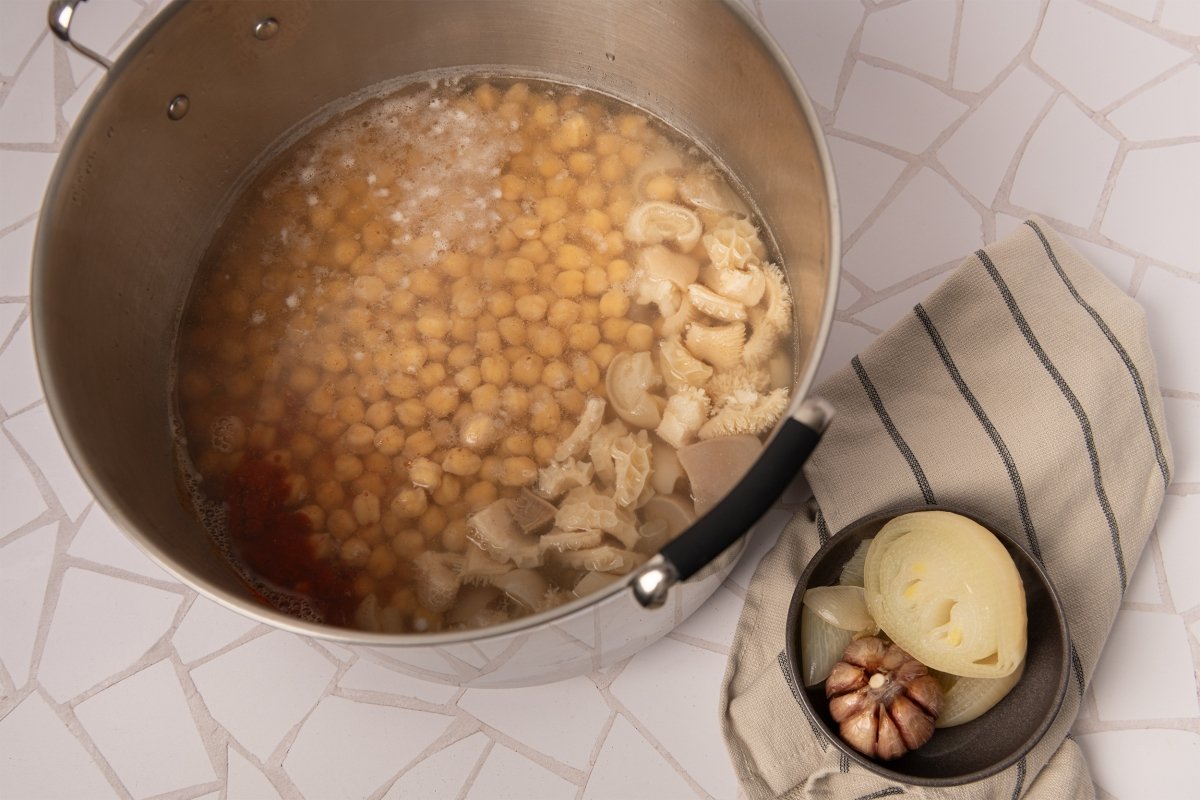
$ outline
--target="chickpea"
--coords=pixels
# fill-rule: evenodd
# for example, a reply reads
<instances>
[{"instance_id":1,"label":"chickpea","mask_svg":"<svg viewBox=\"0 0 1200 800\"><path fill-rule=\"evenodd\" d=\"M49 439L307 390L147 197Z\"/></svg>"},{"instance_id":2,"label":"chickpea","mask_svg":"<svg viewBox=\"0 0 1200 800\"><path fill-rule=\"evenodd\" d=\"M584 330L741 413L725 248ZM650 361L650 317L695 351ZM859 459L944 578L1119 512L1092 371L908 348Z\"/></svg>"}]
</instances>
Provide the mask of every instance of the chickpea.
<instances>
[{"instance_id":1,"label":"chickpea","mask_svg":"<svg viewBox=\"0 0 1200 800\"><path fill-rule=\"evenodd\" d=\"M429 269L419 269L412 272L410 276L409 290L415 297L423 299L430 299L438 296L441 291L441 279L438 273Z\"/></svg>"},{"instance_id":2,"label":"chickpea","mask_svg":"<svg viewBox=\"0 0 1200 800\"><path fill-rule=\"evenodd\" d=\"M499 352L503 348L503 343L499 332L495 330L485 331L481 330L476 337L476 348L479 353L485 355L491 355Z\"/></svg>"},{"instance_id":3,"label":"chickpea","mask_svg":"<svg viewBox=\"0 0 1200 800\"><path fill-rule=\"evenodd\" d=\"M641 164L645 157L645 149L640 143L634 142L628 142L622 146L619 155L621 161L626 167L635 168Z\"/></svg>"},{"instance_id":4,"label":"chickpea","mask_svg":"<svg viewBox=\"0 0 1200 800\"><path fill-rule=\"evenodd\" d=\"M530 353L513 364L511 372L513 380L525 386L532 386L540 382L541 374L544 367L544 361L541 356Z\"/></svg>"},{"instance_id":5,"label":"chickpea","mask_svg":"<svg viewBox=\"0 0 1200 800\"><path fill-rule=\"evenodd\" d=\"M494 444L499 434L496 424L491 417L484 413L476 413L467 419L461 426L459 436L464 447L477 451L486 451ZM480 387L476 392L482 391L485 387ZM473 403L475 393L472 393Z\"/></svg>"},{"instance_id":6,"label":"chickpea","mask_svg":"<svg viewBox=\"0 0 1200 800\"><path fill-rule=\"evenodd\" d=\"M546 317L548 323L557 329L565 329L575 323L579 317L580 309L579 304L569 299L559 298L550 303Z\"/></svg>"},{"instance_id":7,"label":"chickpea","mask_svg":"<svg viewBox=\"0 0 1200 800\"><path fill-rule=\"evenodd\" d=\"M352 239L340 239L334 245L332 253L333 259L338 266L347 267L358 257L362 250L361 245L356 241Z\"/></svg>"},{"instance_id":8,"label":"chickpea","mask_svg":"<svg viewBox=\"0 0 1200 800\"><path fill-rule=\"evenodd\" d=\"M552 400L538 400L531 405L530 426L535 432L548 433L556 430L561 420L561 411L557 403Z\"/></svg>"},{"instance_id":9,"label":"chickpea","mask_svg":"<svg viewBox=\"0 0 1200 800\"><path fill-rule=\"evenodd\" d=\"M591 173L595 168L596 162L596 158L594 154L583 151L577 151L568 155L567 162L567 167L575 176L584 177Z\"/></svg>"},{"instance_id":10,"label":"chickpea","mask_svg":"<svg viewBox=\"0 0 1200 800\"><path fill-rule=\"evenodd\" d=\"M427 309L417 321L417 329L421 335L434 340L440 340L449 333L451 325L448 315L440 309Z\"/></svg>"},{"instance_id":11,"label":"chickpea","mask_svg":"<svg viewBox=\"0 0 1200 800\"><path fill-rule=\"evenodd\" d=\"M470 365L459 371L454 378L454 382L459 391L465 394L469 394L482 383L482 376L480 368L474 365Z\"/></svg>"},{"instance_id":12,"label":"chickpea","mask_svg":"<svg viewBox=\"0 0 1200 800\"><path fill-rule=\"evenodd\" d=\"M576 199L579 205L586 209L597 209L605 203L606 197L606 192L603 186L597 182L587 182L576 192ZM593 158L593 169L595 163Z\"/></svg>"},{"instance_id":13,"label":"chickpea","mask_svg":"<svg viewBox=\"0 0 1200 800\"><path fill-rule=\"evenodd\" d=\"M595 137L595 150L598 156L610 156L618 153L623 143L623 139L619 134L610 132L602 132Z\"/></svg>"},{"instance_id":14,"label":"chickpea","mask_svg":"<svg viewBox=\"0 0 1200 800\"><path fill-rule=\"evenodd\" d=\"M601 324L601 330L604 338L607 342L615 344L624 342L627 333L632 323L629 319L617 317L604 319Z\"/></svg>"},{"instance_id":15,"label":"chickpea","mask_svg":"<svg viewBox=\"0 0 1200 800\"><path fill-rule=\"evenodd\" d=\"M332 534L340 540L344 540L356 531L358 526L352 513L344 509L336 509L328 515L327 527Z\"/></svg>"},{"instance_id":16,"label":"chickpea","mask_svg":"<svg viewBox=\"0 0 1200 800\"><path fill-rule=\"evenodd\" d=\"M246 438L246 443L248 447L254 450L265 450L273 448L278 434L278 429L271 425L267 425L262 423L256 423L250 429Z\"/></svg>"},{"instance_id":17,"label":"chickpea","mask_svg":"<svg viewBox=\"0 0 1200 800\"><path fill-rule=\"evenodd\" d=\"M586 250L576 245L570 244L564 244L556 250L555 261L559 269L584 271L590 266L591 259Z\"/></svg>"},{"instance_id":18,"label":"chickpea","mask_svg":"<svg viewBox=\"0 0 1200 800\"><path fill-rule=\"evenodd\" d=\"M506 174L501 176L499 183L502 198L511 201L520 200L523 194L525 182L521 177L513 174Z\"/></svg>"},{"instance_id":19,"label":"chickpea","mask_svg":"<svg viewBox=\"0 0 1200 800\"><path fill-rule=\"evenodd\" d=\"M396 290L392 292L387 306L396 314L405 315L411 312L416 304L417 296L411 292L406 290Z\"/></svg>"},{"instance_id":20,"label":"chickpea","mask_svg":"<svg viewBox=\"0 0 1200 800\"><path fill-rule=\"evenodd\" d=\"M385 286L381 279L372 275L364 275L356 278L353 284L354 297L364 304L370 305L379 301L384 294ZM366 326L360 326L357 330L364 330Z\"/></svg>"},{"instance_id":21,"label":"chickpea","mask_svg":"<svg viewBox=\"0 0 1200 800\"><path fill-rule=\"evenodd\" d=\"M540 436L535 439L533 444L534 454L537 460L542 463L548 463L553 460L553 456L558 446L556 438L548 436Z\"/></svg>"},{"instance_id":22,"label":"chickpea","mask_svg":"<svg viewBox=\"0 0 1200 800\"><path fill-rule=\"evenodd\" d=\"M549 249L556 249L565 241L567 234L567 230L562 220L548 225L543 232L541 238L542 243Z\"/></svg>"},{"instance_id":23,"label":"chickpea","mask_svg":"<svg viewBox=\"0 0 1200 800\"><path fill-rule=\"evenodd\" d=\"M320 377L316 370L307 365L301 364L293 368L289 373L288 386L294 393L301 395L307 395L315 390L320 382Z\"/></svg>"},{"instance_id":24,"label":"chickpea","mask_svg":"<svg viewBox=\"0 0 1200 800\"><path fill-rule=\"evenodd\" d=\"M577 298L583 294L584 286L584 273L578 270L566 270L561 272L554 278L553 289L558 296L566 298Z\"/></svg>"},{"instance_id":25,"label":"chickpea","mask_svg":"<svg viewBox=\"0 0 1200 800\"><path fill-rule=\"evenodd\" d=\"M580 355L572 361L572 372L576 388L585 393L595 390L601 383L601 371L596 362L586 356Z\"/></svg>"},{"instance_id":26,"label":"chickpea","mask_svg":"<svg viewBox=\"0 0 1200 800\"><path fill-rule=\"evenodd\" d=\"M372 550L366 564L367 571L374 579L382 579L388 577L395 571L397 564L397 557L388 545L376 545Z\"/></svg>"},{"instance_id":27,"label":"chickpea","mask_svg":"<svg viewBox=\"0 0 1200 800\"><path fill-rule=\"evenodd\" d=\"M489 505L498 498L498 489L494 484L486 481L480 481L473 484L464 492L463 499L471 511L478 511Z\"/></svg>"},{"instance_id":28,"label":"chickpea","mask_svg":"<svg viewBox=\"0 0 1200 800\"><path fill-rule=\"evenodd\" d=\"M414 374L425 365L428 359L428 349L417 342L410 342L389 351L391 358L391 366L410 374Z\"/></svg>"},{"instance_id":29,"label":"chickpea","mask_svg":"<svg viewBox=\"0 0 1200 800\"><path fill-rule=\"evenodd\" d=\"M456 447L450 449L442 460L441 469L450 474L460 476L467 476L476 474L479 470L482 462L479 456L465 447Z\"/></svg>"},{"instance_id":30,"label":"chickpea","mask_svg":"<svg viewBox=\"0 0 1200 800\"><path fill-rule=\"evenodd\" d=\"M508 228L518 239L529 240L537 238L541 232L541 222L538 217L529 215L522 215L514 219L509 223Z\"/></svg>"},{"instance_id":31,"label":"chickpea","mask_svg":"<svg viewBox=\"0 0 1200 800\"><path fill-rule=\"evenodd\" d=\"M604 294L609 286L606 269L596 266L591 266L584 273L584 293L589 296L594 297L598 297Z\"/></svg>"},{"instance_id":32,"label":"chickpea","mask_svg":"<svg viewBox=\"0 0 1200 800\"><path fill-rule=\"evenodd\" d=\"M311 504L303 507L297 512L308 521L310 529L315 531L321 529L325 526L326 516L326 511L319 505L315 504Z\"/></svg>"},{"instance_id":33,"label":"chickpea","mask_svg":"<svg viewBox=\"0 0 1200 800\"><path fill-rule=\"evenodd\" d=\"M536 354L545 358L553 358L561 355L565 348L565 337L558 329L543 325L533 329L528 336L529 344Z\"/></svg>"},{"instance_id":34,"label":"chickpea","mask_svg":"<svg viewBox=\"0 0 1200 800\"><path fill-rule=\"evenodd\" d=\"M545 181L545 193L549 196L566 198L571 196L576 192L578 183L575 178L564 170ZM562 221L548 224L543 232L542 239L546 240L550 229L561 225ZM553 234L549 234L554 238Z\"/></svg>"},{"instance_id":35,"label":"chickpea","mask_svg":"<svg viewBox=\"0 0 1200 800\"><path fill-rule=\"evenodd\" d=\"M462 482L454 474L443 474L442 479L438 487L432 493L431 498L435 503L441 506L446 506L457 501L461 495L462 489Z\"/></svg>"},{"instance_id":36,"label":"chickpea","mask_svg":"<svg viewBox=\"0 0 1200 800\"><path fill-rule=\"evenodd\" d=\"M364 249L370 253L375 253L387 246L390 242L390 236L382 223L377 221L371 221L364 225L361 231L361 239Z\"/></svg>"},{"instance_id":37,"label":"chickpea","mask_svg":"<svg viewBox=\"0 0 1200 800\"><path fill-rule=\"evenodd\" d=\"M551 196L537 201L535 205L537 215L542 224L547 224L556 222L564 217L568 211L568 202L561 197ZM549 178L562 171L565 166L559 158L545 162L554 169L550 174L543 176Z\"/></svg>"},{"instance_id":38,"label":"chickpea","mask_svg":"<svg viewBox=\"0 0 1200 800\"><path fill-rule=\"evenodd\" d=\"M362 422L365 415L365 409L362 400L356 396L351 395L342 397L335 402L334 410L339 420L348 425Z\"/></svg>"},{"instance_id":39,"label":"chickpea","mask_svg":"<svg viewBox=\"0 0 1200 800\"><path fill-rule=\"evenodd\" d=\"M500 478L502 485L514 487L528 486L536 480L538 467L532 459L522 456L513 456L504 459Z\"/></svg>"},{"instance_id":40,"label":"chickpea","mask_svg":"<svg viewBox=\"0 0 1200 800\"><path fill-rule=\"evenodd\" d=\"M436 463L425 457L421 457L413 460L409 467L409 479L416 486L432 491L440 484L443 468Z\"/></svg>"},{"instance_id":41,"label":"chickpea","mask_svg":"<svg viewBox=\"0 0 1200 800\"><path fill-rule=\"evenodd\" d=\"M370 556L371 550L370 546L359 537L352 537L342 543L340 552L340 556L343 561L350 566L355 567L362 567L366 565Z\"/></svg>"},{"instance_id":42,"label":"chickpea","mask_svg":"<svg viewBox=\"0 0 1200 800\"><path fill-rule=\"evenodd\" d=\"M362 474L364 468L361 459L352 454L347 453L337 456L334 460L334 479L342 482L352 480Z\"/></svg>"},{"instance_id":43,"label":"chickpea","mask_svg":"<svg viewBox=\"0 0 1200 800\"><path fill-rule=\"evenodd\" d=\"M530 456L533 452L533 438L530 433L523 431L518 431L506 437L501 444L501 450L504 454L512 456Z\"/></svg>"},{"instance_id":44,"label":"chickpea","mask_svg":"<svg viewBox=\"0 0 1200 800\"><path fill-rule=\"evenodd\" d=\"M343 443L350 452L361 455L371 451L374 447L375 431L371 426L363 423L354 423L348 427L342 437Z\"/></svg>"},{"instance_id":45,"label":"chickpea","mask_svg":"<svg viewBox=\"0 0 1200 800\"><path fill-rule=\"evenodd\" d=\"M355 519L360 526L371 525L380 522L380 501L378 495L369 491L363 491L354 497L352 504L352 509Z\"/></svg>"},{"instance_id":46,"label":"chickpea","mask_svg":"<svg viewBox=\"0 0 1200 800\"><path fill-rule=\"evenodd\" d=\"M596 325L588 323L575 323L570 326L568 333L568 345L572 350L589 351L601 342L601 331Z\"/></svg>"},{"instance_id":47,"label":"chickpea","mask_svg":"<svg viewBox=\"0 0 1200 800\"><path fill-rule=\"evenodd\" d=\"M289 443L294 459L298 462L305 462L312 458L316 453L320 445L317 439L311 435L303 432L296 432L292 437Z\"/></svg>"},{"instance_id":48,"label":"chickpea","mask_svg":"<svg viewBox=\"0 0 1200 800\"><path fill-rule=\"evenodd\" d=\"M422 515L428 507L428 497L423 489L413 487L400 491L393 499L389 507L393 513L403 518L416 518Z\"/></svg>"},{"instance_id":49,"label":"chickpea","mask_svg":"<svg viewBox=\"0 0 1200 800\"><path fill-rule=\"evenodd\" d=\"M471 266L471 260L467 254L456 252L450 252L442 259L441 266L442 271L447 275L453 278L462 278L468 274Z\"/></svg>"},{"instance_id":50,"label":"chickpea","mask_svg":"<svg viewBox=\"0 0 1200 800\"><path fill-rule=\"evenodd\" d=\"M424 424L427 414L425 407L421 402L415 399L409 399L398 404L395 408L396 417L402 425L408 428L415 428L420 427Z\"/></svg>"},{"instance_id":51,"label":"chickpea","mask_svg":"<svg viewBox=\"0 0 1200 800\"><path fill-rule=\"evenodd\" d=\"M448 521L446 514L441 507L432 504L420 517L417 525L418 529L424 536L428 540L432 539L440 534L445 527Z\"/></svg>"},{"instance_id":52,"label":"chickpea","mask_svg":"<svg viewBox=\"0 0 1200 800\"><path fill-rule=\"evenodd\" d=\"M479 326L474 319L466 317L453 317L451 323L450 335L453 342L462 343L473 341Z\"/></svg>"},{"instance_id":53,"label":"chickpea","mask_svg":"<svg viewBox=\"0 0 1200 800\"><path fill-rule=\"evenodd\" d=\"M427 456L431 455L437 448L436 440L431 432L422 430L414 433L409 436L406 441L402 453L405 455L413 458Z\"/></svg>"},{"instance_id":54,"label":"chickpea","mask_svg":"<svg viewBox=\"0 0 1200 800\"><path fill-rule=\"evenodd\" d=\"M548 305L546 298L539 295L530 294L519 299L515 303L515 311L520 318L528 322L535 322L541 320L547 315Z\"/></svg>"},{"instance_id":55,"label":"chickpea","mask_svg":"<svg viewBox=\"0 0 1200 800\"><path fill-rule=\"evenodd\" d=\"M309 212L309 222L317 231L324 231L329 229L333 224L336 218L335 210L322 204L314 207Z\"/></svg>"},{"instance_id":56,"label":"chickpea","mask_svg":"<svg viewBox=\"0 0 1200 800\"><path fill-rule=\"evenodd\" d=\"M469 525L465 518L449 521L441 532L442 545L448 552L459 553L465 553L469 545Z\"/></svg>"},{"instance_id":57,"label":"chickpea","mask_svg":"<svg viewBox=\"0 0 1200 800\"><path fill-rule=\"evenodd\" d=\"M559 361L550 361L543 370L541 378L541 383L553 389L564 389L572 380L572 369L563 362Z\"/></svg>"},{"instance_id":58,"label":"chickpea","mask_svg":"<svg viewBox=\"0 0 1200 800\"><path fill-rule=\"evenodd\" d=\"M381 430L389 425L395 417L395 406L391 402L384 400L378 400L370 405L365 411L364 418L365 423L375 431Z\"/></svg>"},{"instance_id":59,"label":"chickpea","mask_svg":"<svg viewBox=\"0 0 1200 800\"><path fill-rule=\"evenodd\" d=\"M444 385L433 388L426 398L426 408L434 417L443 418L450 416L458 408L460 395L457 387Z\"/></svg>"},{"instance_id":60,"label":"chickpea","mask_svg":"<svg viewBox=\"0 0 1200 800\"><path fill-rule=\"evenodd\" d=\"M460 370L474 363L476 355L475 348L468 344L459 344L452 348L447 355L446 363L449 368L453 369Z\"/></svg>"},{"instance_id":61,"label":"chickpea","mask_svg":"<svg viewBox=\"0 0 1200 800\"><path fill-rule=\"evenodd\" d=\"M388 378L385 385L386 393L396 399L405 400L414 398L418 392L420 387L418 381L412 376L400 374L394 374Z\"/></svg>"},{"instance_id":62,"label":"chickpea","mask_svg":"<svg viewBox=\"0 0 1200 800\"><path fill-rule=\"evenodd\" d=\"M284 498L284 505L289 508L297 506L306 499L307 495L308 485L307 479L303 474L288 474L284 479L283 484L287 493Z\"/></svg>"},{"instance_id":63,"label":"chickpea","mask_svg":"<svg viewBox=\"0 0 1200 800\"><path fill-rule=\"evenodd\" d=\"M648 351L653 346L655 335L652 327L643 323L635 323L630 325L626 333L626 342L631 349L635 351Z\"/></svg>"},{"instance_id":64,"label":"chickpea","mask_svg":"<svg viewBox=\"0 0 1200 800\"><path fill-rule=\"evenodd\" d=\"M479 370L482 380L492 385L500 386L508 382L510 375L510 366L508 360L501 355L495 356L485 356L480 363Z\"/></svg>"},{"instance_id":65,"label":"chickpea","mask_svg":"<svg viewBox=\"0 0 1200 800\"><path fill-rule=\"evenodd\" d=\"M543 242L535 239L522 243L518 251L520 256L539 266L547 263L550 258L550 252Z\"/></svg>"},{"instance_id":66,"label":"chickpea","mask_svg":"<svg viewBox=\"0 0 1200 800\"><path fill-rule=\"evenodd\" d=\"M611 343L605 342L601 342L594 347L590 353L591 357L601 369L606 369L617 352Z\"/></svg>"},{"instance_id":67,"label":"chickpea","mask_svg":"<svg viewBox=\"0 0 1200 800\"><path fill-rule=\"evenodd\" d=\"M424 536L418 531L414 529L405 529L396 534L391 541L392 550L399 557L412 560L425 551L426 547Z\"/></svg>"},{"instance_id":68,"label":"chickpea","mask_svg":"<svg viewBox=\"0 0 1200 800\"><path fill-rule=\"evenodd\" d=\"M614 184L624 179L629 169L618 154L604 156L600 161L597 173L601 179L610 184Z\"/></svg>"},{"instance_id":69,"label":"chickpea","mask_svg":"<svg viewBox=\"0 0 1200 800\"><path fill-rule=\"evenodd\" d=\"M499 407L500 393L497 387L492 384L483 384L471 392L470 396L472 405L475 410L487 414L494 413Z\"/></svg>"},{"instance_id":70,"label":"chickpea","mask_svg":"<svg viewBox=\"0 0 1200 800\"><path fill-rule=\"evenodd\" d=\"M630 299L625 293L612 289L603 294L600 300L600 312L602 316L609 318L620 318L625 317L629 310L630 306Z\"/></svg>"},{"instance_id":71,"label":"chickpea","mask_svg":"<svg viewBox=\"0 0 1200 800\"><path fill-rule=\"evenodd\" d=\"M659 174L647 181L644 187L644 192L646 196L652 200L665 201L673 201L676 196L676 185L675 181L671 176L664 174Z\"/></svg>"},{"instance_id":72,"label":"chickpea","mask_svg":"<svg viewBox=\"0 0 1200 800\"><path fill-rule=\"evenodd\" d=\"M431 389L440 384L446 379L446 371L444 366L440 363L431 363L427 364L418 371L417 376L419 385L427 389Z\"/></svg>"},{"instance_id":73,"label":"chickpea","mask_svg":"<svg viewBox=\"0 0 1200 800\"><path fill-rule=\"evenodd\" d=\"M526 340L526 323L518 317L514 316L509 316L499 320L498 325L498 330L503 340L510 345L522 345Z\"/></svg>"}]
</instances>

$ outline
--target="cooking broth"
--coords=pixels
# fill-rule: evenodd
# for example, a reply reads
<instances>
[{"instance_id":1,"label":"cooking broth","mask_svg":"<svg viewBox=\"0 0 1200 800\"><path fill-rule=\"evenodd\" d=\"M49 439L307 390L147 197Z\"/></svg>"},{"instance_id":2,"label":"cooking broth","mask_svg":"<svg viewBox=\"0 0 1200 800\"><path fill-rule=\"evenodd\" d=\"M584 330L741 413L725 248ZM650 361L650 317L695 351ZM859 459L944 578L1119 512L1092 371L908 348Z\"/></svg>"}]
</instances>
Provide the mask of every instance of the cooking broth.
<instances>
[{"instance_id":1,"label":"cooking broth","mask_svg":"<svg viewBox=\"0 0 1200 800\"><path fill-rule=\"evenodd\" d=\"M640 565L730 488L784 410L791 381L791 299L782 271L772 264L753 215L711 158L646 113L604 96L545 81L438 80L372 99L316 128L280 154L240 197L204 259L181 323L176 393L197 509L233 564L267 601L286 611L337 625L402 633L480 627L544 610L605 586Z\"/></svg>"}]
</instances>

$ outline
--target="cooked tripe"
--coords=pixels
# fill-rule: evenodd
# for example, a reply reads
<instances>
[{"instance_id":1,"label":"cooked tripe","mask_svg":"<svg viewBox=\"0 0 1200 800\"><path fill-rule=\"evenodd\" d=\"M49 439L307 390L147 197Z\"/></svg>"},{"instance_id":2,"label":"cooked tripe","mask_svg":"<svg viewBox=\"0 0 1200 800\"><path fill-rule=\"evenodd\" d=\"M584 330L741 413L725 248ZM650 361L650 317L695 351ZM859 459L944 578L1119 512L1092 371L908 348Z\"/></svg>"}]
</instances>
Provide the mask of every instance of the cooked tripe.
<instances>
[{"instance_id":1,"label":"cooked tripe","mask_svg":"<svg viewBox=\"0 0 1200 800\"><path fill-rule=\"evenodd\" d=\"M267 602L307 618L374 631L419 633L493 625L554 607L617 582L683 530L730 489L784 410L791 382L792 305L786 282L748 208L713 162L690 143L635 108L568 86L473 79L442 79L402 89L336 116L284 151L241 196L206 257L181 323L177 393L193 500L226 556ZM718 453L721 464L703 465L704 453Z\"/></svg>"}]
</instances>

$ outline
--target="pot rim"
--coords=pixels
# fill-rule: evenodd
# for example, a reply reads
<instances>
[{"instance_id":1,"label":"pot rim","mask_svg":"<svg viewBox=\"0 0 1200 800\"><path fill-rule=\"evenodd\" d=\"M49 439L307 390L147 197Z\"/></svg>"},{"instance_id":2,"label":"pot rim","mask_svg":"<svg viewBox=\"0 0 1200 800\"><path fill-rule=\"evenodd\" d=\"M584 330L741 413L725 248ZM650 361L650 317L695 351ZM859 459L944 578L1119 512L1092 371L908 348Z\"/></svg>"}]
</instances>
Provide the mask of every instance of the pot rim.
<instances>
[{"instance_id":1,"label":"pot rim","mask_svg":"<svg viewBox=\"0 0 1200 800\"><path fill-rule=\"evenodd\" d=\"M42 298L40 265L53 232L47 222L51 197L64 185L66 155L75 150L80 135L114 84L128 68L133 53L140 51L186 5L185 0L173 0L147 23L114 60L72 126L50 178L40 211L33 251L30 301L38 378L55 427L71 461L97 503L135 545L161 569L201 595L236 613L280 630L345 645L378 646L408 649L484 641L522 633L573 615L629 590L637 569L607 587L552 609L482 629L414 634L378 633L306 621L286 614L262 602L215 587L184 562L166 558L134 525L84 458L81 445L61 415L62 404L55 386L45 378L52 371L37 343L45 338L42 321L47 315L37 312ZM841 232L840 205L832 161L817 113L795 70L765 26L738 0L716 0L735 16L760 41L791 90L810 129L824 181L828 213L829 275L821 316L809 358L794 387L793 402L811 386L826 345L835 310L841 265ZM768 445L780 429L778 424L767 439ZM745 547L745 533L736 546Z\"/></svg>"}]
</instances>

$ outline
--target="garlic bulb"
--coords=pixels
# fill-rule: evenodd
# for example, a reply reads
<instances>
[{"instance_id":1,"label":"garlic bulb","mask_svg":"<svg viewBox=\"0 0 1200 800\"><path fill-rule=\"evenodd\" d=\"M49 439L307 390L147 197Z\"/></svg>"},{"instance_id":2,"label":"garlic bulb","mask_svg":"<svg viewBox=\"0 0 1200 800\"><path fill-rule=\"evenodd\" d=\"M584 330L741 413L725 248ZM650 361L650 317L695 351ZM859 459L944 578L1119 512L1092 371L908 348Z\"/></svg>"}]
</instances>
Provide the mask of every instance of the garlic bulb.
<instances>
[{"instance_id":1,"label":"garlic bulb","mask_svg":"<svg viewBox=\"0 0 1200 800\"><path fill-rule=\"evenodd\" d=\"M875 636L852 641L826 680L826 695L830 702L830 713L839 726L839 733L848 744L866 755L885 760L895 759L925 744L931 738L942 703L942 692L936 679L928 673L926 667L894 644L888 645Z\"/></svg>"}]
</instances>

